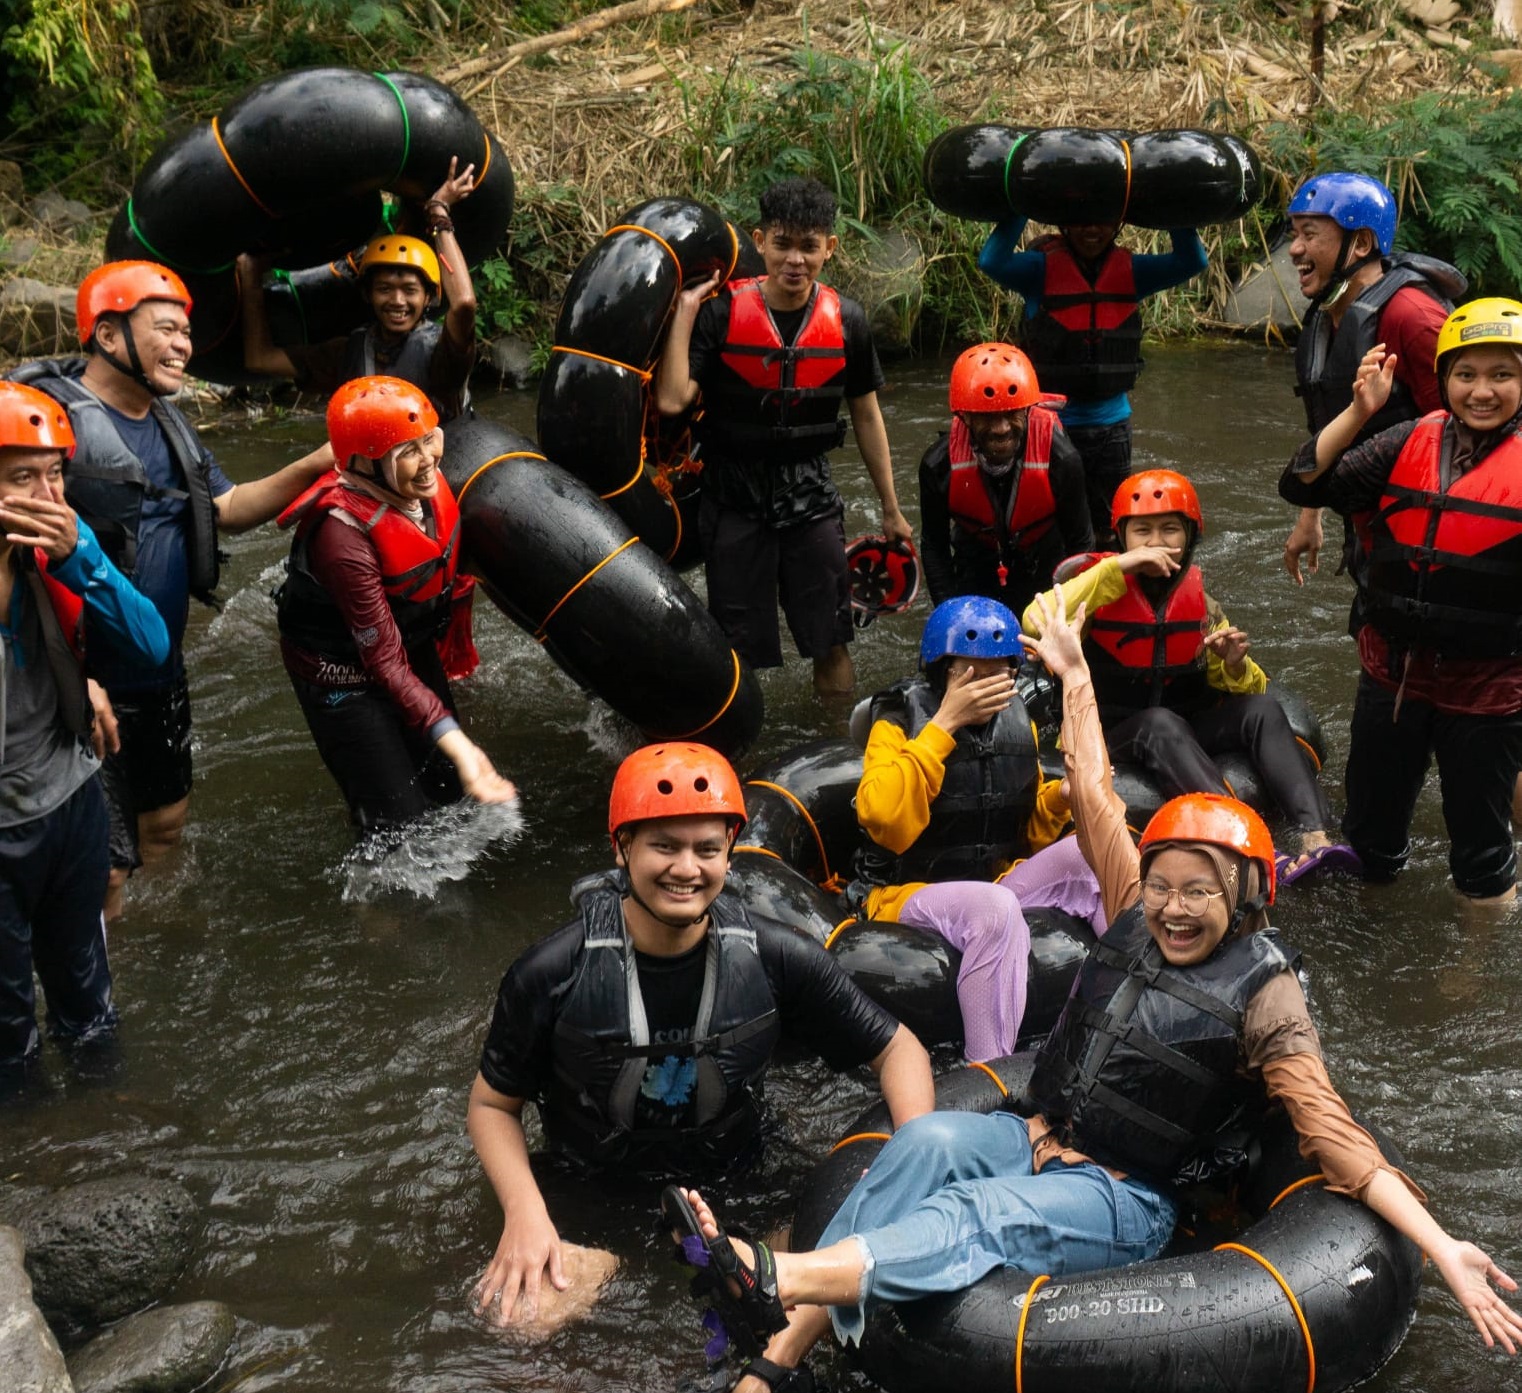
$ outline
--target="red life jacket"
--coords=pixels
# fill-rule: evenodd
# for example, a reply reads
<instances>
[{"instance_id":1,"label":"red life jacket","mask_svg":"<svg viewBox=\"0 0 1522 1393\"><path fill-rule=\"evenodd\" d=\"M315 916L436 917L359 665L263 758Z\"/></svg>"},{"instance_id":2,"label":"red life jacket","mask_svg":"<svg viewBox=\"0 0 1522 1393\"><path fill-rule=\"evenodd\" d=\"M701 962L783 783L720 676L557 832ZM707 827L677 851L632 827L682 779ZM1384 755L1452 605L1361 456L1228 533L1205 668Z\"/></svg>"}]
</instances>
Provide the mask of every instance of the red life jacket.
<instances>
[{"instance_id":1,"label":"red life jacket","mask_svg":"<svg viewBox=\"0 0 1522 1393\"><path fill-rule=\"evenodd\" d=\"M706 382L700 431L704 440L726 447L796 443L807 456L836 447L844 439L844 424L838 416L845 385L846 354L839 295L830 287L817 283L792 345L784 345L762 290L764 277L731 282L728 329L720 356L723 369Z\"/></svg>"},{"instance_id":2,"label":"red life jacket","mask_svg":"<svg viewBox=\"0 0 1522 1393\"><path fill-rule=\"evenodd\" d=\"M305 544L313 529L332 512L341 512L357 520L377 555L381 581L405 647L440 637L448 623L451 591L458 563L459 511L454 495L441 474L435 496L423 504L432 511L436 531L433 537L395 508L363 492L342 486L337 473L331 470L301 495L277 519L279 527L296 527L287 580L277 595L280 631L297 646L351 663L360 661L353 637L322 585L312 576L306 564Z\"/></svg>"},{"instance_id":3,"label":"red life jacket","mask_svg":"<svg viewBox=\"0 0 1522 1393\"><path fill-rule=\"evenodd\" d=\"M1084 643L1101 710L1136 709L1199 699L1204 682L1204 669L1200 660L1208 618L1206 598L1200 568L1192 565L1177 575L1156 609L1134 575L1126 575L1126 594L1094 611ZM1109 554L1094 554L1094 563Z\"/></svg>"},{"instance_id":4,"label":"red life jacket","mask_svg":"<svg viewBox=\"0 0 1522 1393\"><path fill-rule=\"evenodd\" d=\"M1091 282L1064 237L1054 235L1038 240L1031 249L1044 253L1044 282L1038 313L1023 326L1022 339L1043 388L1079 402L1102 400L1130 390L1141 368L1142 327L1131 252L1113 245L1105 255L1095 277Z\"/></svg>"},{"instance_id":5,"label":"red life jacket","mask_svg":"<svg viewBox=\"0 0 1522 1393\"><path fill-rule=\"evenodd\" d=\"M84 599L48 573L46 554L38 547L34 552L35 568L26 570L17 580L26 584L38 608L45 656L52 673L57 693L59 714L65 727L79 739L89 739L94 713L89 699L83 665L84 651Z\"/></svg>"},{"instance_id":6,"label":"red life jacket","mask_svg":"<svg viewBox=\"0 0 1522 1393\"><path fill-rule=\"evenodd\" d=\"M1445 430L1449 414L1441 411L1424 416L1408 439L1389 476L1368 533L1367 619L1395 646L1418 646L1455 657L1506 657L1522 653L1522 440L1513 432L1472 469L1458 475L1450 464L1451 433Z\"/></svg>"},{"instance_id":7,"label":"red life jacket","mask_svg":"<svg viewBox=\"0 0 1522 1393\"><path fill-rule=\"evenodd\" d=\"M1008 507L1003 518L996 518L988 486L980 470L968 428L959 416L953 418L948 444L950 470L947 507L955 524L989 550L1028 550L1052 530L1056 516L1056 504L1050 480L1050 453L1056 418L1054 410L1038 405L1029 410L1022 459L1016 466Z\"/></svg>"}]
</instances>

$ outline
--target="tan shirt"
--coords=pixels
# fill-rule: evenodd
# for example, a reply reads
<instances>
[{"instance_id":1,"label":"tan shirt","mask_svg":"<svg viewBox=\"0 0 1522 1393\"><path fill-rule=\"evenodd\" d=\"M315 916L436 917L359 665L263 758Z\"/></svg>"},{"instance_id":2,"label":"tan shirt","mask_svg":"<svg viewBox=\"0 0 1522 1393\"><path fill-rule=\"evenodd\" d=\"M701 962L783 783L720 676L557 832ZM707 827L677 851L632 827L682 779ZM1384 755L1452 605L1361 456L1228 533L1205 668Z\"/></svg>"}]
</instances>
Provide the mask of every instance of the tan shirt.
<instances>
[{"instance_id":1,"label":"tan shirt","mask_svg":"<svg viewBox=\"0 0 1522 1393\"><path fill-rule=\"evenodd\" d=\"M1385 1168L1399 1177L1418 1200L1426 1201L1418 1187L1385 1161L1373 1137L1355 1122L1327 1075L1317 1035L1297 975L1287 970L1271 980L1249 1001L1244 1017L1241 1070L1248 1077L1261 1079L1269 1097L1284 1106L1300 1138L1300 1154L1318 1164L1332 1190L1361 1200L1377 1169ZM1140 891L1140 856L1126 828L1124 805L1111 787L1108 757L1090 683L1084 679L1064 683L1063 744L1074 818L1081 849L1098 878L1109 924L1138 902ZM1028 1121L1036 1170L1053 1160L1076 1163L1091 1159L1059 1143L1045 1117L1035 1116Z\"/></svg>"}]
</instances>

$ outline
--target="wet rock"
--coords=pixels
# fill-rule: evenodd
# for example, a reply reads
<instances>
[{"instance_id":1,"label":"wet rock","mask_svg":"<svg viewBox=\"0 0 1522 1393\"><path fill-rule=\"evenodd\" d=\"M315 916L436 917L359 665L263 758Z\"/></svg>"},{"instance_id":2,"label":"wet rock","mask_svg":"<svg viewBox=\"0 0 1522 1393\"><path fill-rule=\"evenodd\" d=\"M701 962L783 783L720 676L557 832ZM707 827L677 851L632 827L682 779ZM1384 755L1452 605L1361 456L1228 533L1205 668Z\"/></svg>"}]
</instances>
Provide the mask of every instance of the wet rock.
<instances>
[{"instance_id":1,"label":"wet rock","mask_svg":"<svg viewBox=\"0 0 1522 1393\"><path fill-rule=\"evenodd\" d=\"M73 288L52 286L28 277L14 277L0 288L0 350L19 357L66 353L77 345L75 330L75 292Z\"/></svg>"},{"instance_id":2,"label":"wet rock","mask_svg":"<svg viewBox=\"0 0 1522 1393\"><path fill-rule=\"evenodd\" d=\"M1308 306L1298 289L1298 280L1291 262L1287 241L1275 247L1269 259L1248 269L1228 293L1218 316L1226 326L1244 330L1264 330L1270 328L1291 332L1297 331Z\"/></svg>"},{"instance_id":3,"label":"wet rock","mask_svg":"<svg viewBox=\"0 0 1522 1393\"><path fill-rule=\"evenodd\" d=\"M14 161L0 160L0 228L8 226L19 220L22 215L25 199L21 167Z\"/></svg>"},{"instance_id":4,"label":"wet rock","mask_svg":"<svg viewBox=\"0 0 1522 1393\"><path fill-rule=\"evenodd\" d=\"M27 1266L34 1284L34 1299L56 1329L66 1336L120 1319L163 1298L185 1265L198 1225L194 1200L184 1188L171 1181L136 1174L90 1181L23 1201L7 1217L22 1233L27 1245Z\"/></svg>"},{"instance_id":5,"label":"wet rock","mask_svg":"<svg viewBox=\"0 0 1522 1393\"><path fill-rule=\"evenodd\" d=\"M30 215L37 222L58 232L68 232L90 223L95 215L88 205L79 200L66 198L54 190L48 190L32 200L29 206Z\"/></svg>"},{"instance_id":6,"label":"wet rock","mask_svg":"<svg viewBox=\"0 0 1522 1393\"><path fill-rule=\"evenodd\" d=\"M498 374L502 385L518 389L528 386L533 380L532 360L533 346L528 342L513 335L504 335L491 340L487 350L486 359Z\"/></svg>"},{"instance_id":7,"label":"wet rock","mask_svg":"<svg viewBox=\"0 0 1522 1393\"><path fill-rule=\"evenodd\" d=\"M923 300L924 251L916 238L898 228L878 229L874 240L867 241L849 263L832 262L825 280L863 305L879 352L894 353L908 352Z\"/></svg>"},{"instance_id":8,"label":"wet rock","mask_svg":"<svg viewBox=\"0 0 1522 1393\"><path fill-rule=\"evenodd\" d=\"M71 1384L58 1343L32 1298L32 1284L24 1265L25 1247L21 1234L13 1228L0 1227L0 1366L8 1393L70 1393Z\"/></svg>"},{"instance_id":9,"label":"wet rock","mask_svg":"<svg viewBox=\"0 0 1522 1393\"><path fill-rule=\"evenodd\" d=\"M84 1346L69 1359L68 1368L76 1393L188 1393L209 1381L223 1364L236 1334L233 1312L221 1302L203 1301L149 1310L130 1317Z\"/></svg>"},{"instance_id":10,"label":"wet rock","mask_svg":"<svg viewBox=\"0 0 1522 1393\"><path fill-rule=\"evenodd\" d=\"M34 237L20 237L7 240L4 246L0 248L0 266L20 267L34 258L40 246ZM0 211L0 225L3 225L3 211Z\"/></svg>"}]
</instances>

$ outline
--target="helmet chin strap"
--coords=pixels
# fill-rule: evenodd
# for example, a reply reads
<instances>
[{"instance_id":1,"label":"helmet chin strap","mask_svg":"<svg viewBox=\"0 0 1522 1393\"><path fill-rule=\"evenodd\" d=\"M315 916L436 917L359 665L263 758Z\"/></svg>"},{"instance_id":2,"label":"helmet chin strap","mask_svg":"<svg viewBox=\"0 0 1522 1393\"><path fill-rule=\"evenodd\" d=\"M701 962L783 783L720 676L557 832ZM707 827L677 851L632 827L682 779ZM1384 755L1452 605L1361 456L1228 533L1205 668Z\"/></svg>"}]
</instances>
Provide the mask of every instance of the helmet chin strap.
<instances>
[{"instance_id":1,"label":"helmet chin strap","mask_svg":"<svg viewBox=\"0 0 1522 1393\"><path fill-rule=\"evenodd\" d=\"M140 385L154 397L172 396L174 391L166 391L155 386L149 379L143 369L128 318L124 315L118 317L128 361L124 362L101 345L97 336L94 349L114 368Z\"/></svg>"},{"instance_id":2,"label":"helmet chin strap","mask_svg":"<svg viewBox=\"0 0 1522 1393\"><path fill-rule=\"evenodd\" d=\"M1314 307L1334 305L1349 289L1352 277L1365 267L1384 258L1377 245L1366 255L1350 263L1348 259L1354 240L1361 229L1343 230L1338 259L1326 286L1319 292L1309 298L1309 303Z\"/></svg>"},{"instance_id":3,"label":"helmet chin strap","mask_svg":"<svg viewBox=\"0 0 1522 1393\"><path fill-rule=\"evenodd\" d=\"M695 917L683 919L672 918L658 912L641 897L630 878L627 892L628 896L647 914L665 927L675 930L686 930L699 926L708 916L709 910L706 905L702 912Z\"/></svg>"}]
</instances>

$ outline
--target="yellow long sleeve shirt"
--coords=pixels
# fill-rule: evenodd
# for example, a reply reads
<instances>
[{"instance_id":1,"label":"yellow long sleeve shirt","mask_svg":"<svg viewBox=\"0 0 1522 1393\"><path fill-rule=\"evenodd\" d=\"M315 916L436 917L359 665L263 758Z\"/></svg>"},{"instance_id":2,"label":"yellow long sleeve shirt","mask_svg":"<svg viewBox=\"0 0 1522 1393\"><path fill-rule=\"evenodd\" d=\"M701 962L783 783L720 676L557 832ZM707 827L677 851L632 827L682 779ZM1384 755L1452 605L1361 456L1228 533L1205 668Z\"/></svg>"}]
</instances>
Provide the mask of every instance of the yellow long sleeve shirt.
<instances>
[{"instance_id":1,"label":"yellow long sleeve shirt","mask_svg":"<svg viewBox=\"0 0 1522 1393\"><path fill-rule=\"evenodd\" d=\"M879 719L871 729L856 799L858 821L873 841L898 855L908 850L928 826L933 801L940 791L945 775L945 763L955 748L955 738L931 721L912 739L895 723ZM1042 779L1026 831L1032 853L1059 839L1070 822L1068 806L1060 791L1060 779ZM865 908L869 918L895 921L909 897L924 886L925 882L874 888L867 897Z\"/></svg>"},{"instance_id":2,"label":"yellow long sleeve shirt","mask_svg":"<svg viewBox=\"0 0 1522 1393\"><path fill-rule=\"evenodd\" d=\"M1061 585L1066 613L1072 615L1080 603L1087 604L1086 614L1091 616L1098 608L1121 599L1126 592L1126 576L1120 566L1118 557L1112 555ZM1250 656L1244 659L1244 672L1238 677L1231 676L1220 656L1206 649L1206 680L1211 687L1231 695L1262 694L1267 688L1268 676ZM1040 634L1042 600L1051 609L1056 603L1056 591L1046 592L1025 609L1021 626L1026 633L1036 636ZM1208 634L1230 627L1229 621L1217 603L1207 595Z\"/></svg>"}]
</instances>

